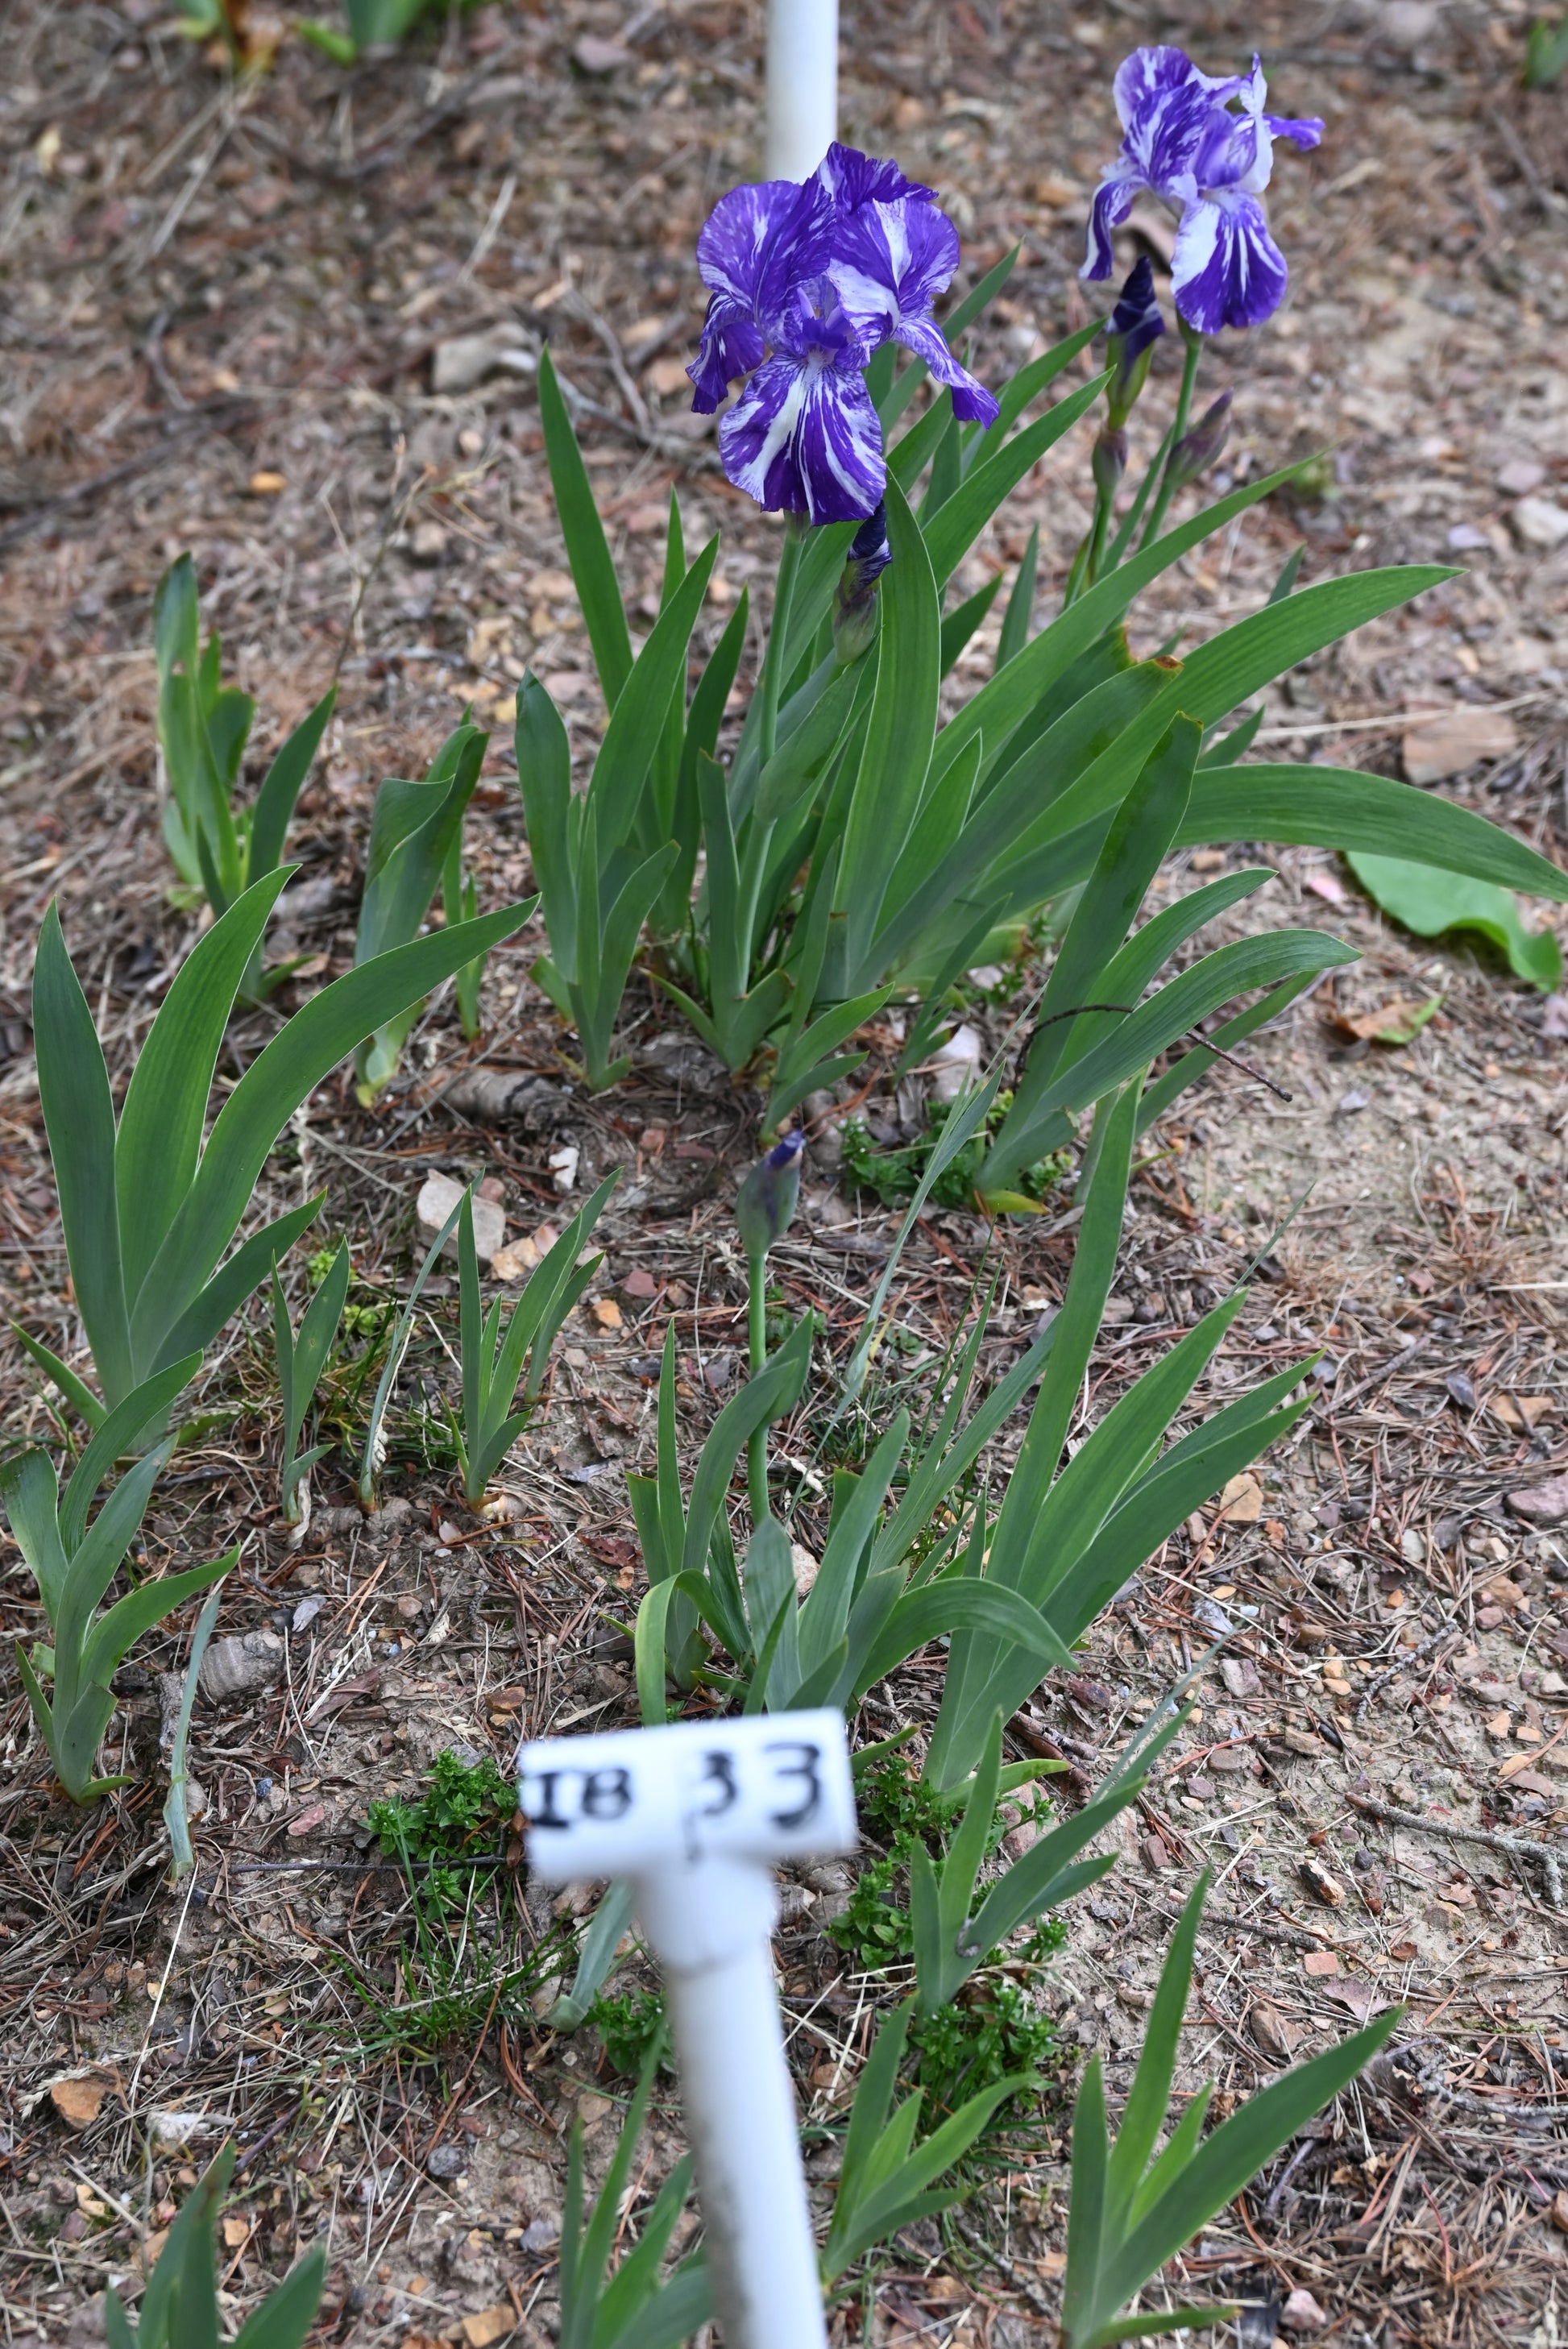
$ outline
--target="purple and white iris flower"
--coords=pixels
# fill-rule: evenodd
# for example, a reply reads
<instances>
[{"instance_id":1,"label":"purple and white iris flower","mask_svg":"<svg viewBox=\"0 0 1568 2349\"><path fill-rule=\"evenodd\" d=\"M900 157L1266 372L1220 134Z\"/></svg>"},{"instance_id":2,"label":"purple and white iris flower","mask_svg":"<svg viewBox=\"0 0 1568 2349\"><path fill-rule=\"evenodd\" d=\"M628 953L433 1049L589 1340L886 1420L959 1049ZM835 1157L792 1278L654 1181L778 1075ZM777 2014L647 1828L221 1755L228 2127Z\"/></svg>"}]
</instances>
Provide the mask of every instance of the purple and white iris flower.
<instances>
[{"instance_id":1,"label":"purple and white iris flower","mask_svg":"<svg viewBox=\"0 0 1568 2349\"><path fill-rule=\"evenodd\" d=\"M886 472L881 427L863 374L873 351L891 339L916 354L951 391L959 419L988 425L998 413L995 398L953 357L932 315L933 302L950 283L959 261L958 233L928 189L909 181L895 164L834 144L812 178L740 186L720 200L698 236L698 266L710 296L698 357L689 368L696 412L713 413L735 377L747 378L739 397L718 428L721 458L728 479L768 510L803 513L813 523L869 518L883 496Z\"/></svg>"},{"instance_id":2,"label":"purple and white iris flower","mask_svg":"<svg viewBox=\"0 0 1568 2349\"><path fill-rule=\"evenodd\" d=\"M1325 126L1319 119L1292 119L1265 112L1266 83L1256 56L1247 76L1214 77L1202 73L1182 51L1172 47L1144 47L1128 56L1117 71L1113 91L1124 135L1120 153L1106 170L1094 197L1083 277L1099 280L1110 275L1112 263L1111 235L1142 190L1151 191L1181 214L1172 259L1172 285L1179 311L1190 326L1204 334L1259 325L1276 310L1287 287L1287 264L1269 232L1259 197L1270 181L1274 138L1285 137L1305 150L1317 146Z\"/></svg>"}]
</instances>

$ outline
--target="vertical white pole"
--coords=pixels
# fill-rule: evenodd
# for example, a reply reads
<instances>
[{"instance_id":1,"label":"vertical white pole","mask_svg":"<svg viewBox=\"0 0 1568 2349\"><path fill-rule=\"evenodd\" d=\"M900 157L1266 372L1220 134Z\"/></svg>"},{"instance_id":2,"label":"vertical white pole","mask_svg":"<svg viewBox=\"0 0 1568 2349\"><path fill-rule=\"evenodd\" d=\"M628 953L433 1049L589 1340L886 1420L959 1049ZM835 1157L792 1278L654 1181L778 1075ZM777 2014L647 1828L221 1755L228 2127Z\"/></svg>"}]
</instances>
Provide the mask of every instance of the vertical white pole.
<instances>
[{"instance_id":1,"label":"vertical white pole","mask_svg":"<svg viewBox=\"0 0 1568 2349\"><path fill-rule=\"evenodd\" d=\"M769 0L767 58L767 110L765 174L768 179L804 180L815 170L837 135L838 0Z\"/></svg>"},{"instance_id":2,"label":"vertical white pole","mask_svg":"<svg viewBox=\"0 0 1568 2349\"><path fill-rule=\"evenodd\" d=\"M772 1878L760 1868L709 1857L679 1873L639 1885L639 1904L648 1940L660 1960L702 2209L717 2311L728 2349L827 2349L816 2251L799 2153L798 2117L785 2054L769 1936L777 1910Z\"/></svg>"}]
</instances>

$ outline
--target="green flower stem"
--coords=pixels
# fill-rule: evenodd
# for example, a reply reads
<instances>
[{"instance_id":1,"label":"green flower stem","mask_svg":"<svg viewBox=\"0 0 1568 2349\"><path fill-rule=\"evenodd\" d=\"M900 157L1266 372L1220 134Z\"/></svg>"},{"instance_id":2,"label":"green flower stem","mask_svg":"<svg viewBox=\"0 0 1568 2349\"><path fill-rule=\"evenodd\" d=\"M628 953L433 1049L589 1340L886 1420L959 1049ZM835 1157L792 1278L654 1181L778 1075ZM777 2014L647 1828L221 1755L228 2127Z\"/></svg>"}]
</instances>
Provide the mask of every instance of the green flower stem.
<instances>
[{"instance_id":1,"label":"green flower stem","mask_svg":"<svg viewBox=\"0 0 1568 2349\"><path fill-rule=\"evenodd\" d=\"M764 768L777 748L777 723L787 658L787 640L802 537L801 529L792 515L787 515L769 635L761 677L760 765Z\"/></svg>"},{"instance_id":2,"label":"green flower stem","mask_svg":"<svg viewBox=\"0 0 1568 2349\"><path fill-rule=\"evenodd\" d=\"M748 1254L748 1321L750 1377L757 1378L767 1365L766 1314L767 1254ZM764 1423L748 1441L748 1475L750 1507L754 1526L761 1524L770 1514L768 1480L767 1426Z\"/></svg>"},{"instance_id":3,"label":"green flower stem","mask_svg":"<svg viewBox=\"0 0 1568 2349\"><path fill-rule=\"evenodd\" d=\"M1140 547L1148 547L1159 537L1176 487L1174 476L1174 453L1187 430L1203 338L1197 331L1183 321L1181 330L1185 346L1185 358L1174 420L1171 431L1164 470Z\"/></svg>"}]
</instances>

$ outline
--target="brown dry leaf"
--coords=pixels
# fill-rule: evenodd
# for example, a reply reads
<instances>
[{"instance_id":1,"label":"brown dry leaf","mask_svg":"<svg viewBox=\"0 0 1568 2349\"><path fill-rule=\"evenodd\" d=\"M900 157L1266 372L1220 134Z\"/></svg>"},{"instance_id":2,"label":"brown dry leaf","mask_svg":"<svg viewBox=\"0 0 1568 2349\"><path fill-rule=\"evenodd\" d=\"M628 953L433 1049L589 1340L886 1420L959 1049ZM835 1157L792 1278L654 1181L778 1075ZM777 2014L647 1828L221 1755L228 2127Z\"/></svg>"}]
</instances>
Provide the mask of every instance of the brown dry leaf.
<instances>
[{"instance_id":1,"label":"brown dry leaf","mask_svg":"<svg viewBox=\"0 0 1568 2349\"><path fill-rule=\"evenodd\" d=\"M1491 1397L1488 1409L1509 1428L1515 1433L1531 1433L1541 1420L1554 1413L1557 1406L1555 1398L1544 1395L1519 1396L1505 1394Z\"/></svg>"},{"instance_id":2,"label":"brown dry leaf","mask_svg":"<svg viewBox=\"0 0 1568 2349\"><path fill-rule=\"evenodd\" d=\"M1560 2189L1555 2195L1551 2210L1552 2223L1562 2232L1568 2235L1568 2189Z\"/></svg>"},{"instance_id":3,"label":"brown dry leaf","mask_svg":"<svg viewBox=\"0 0 1568 2349\"><path fill-rule=\"evenodd\" d=\"M1247 2020L1253 2037L1264 2054L1274 2064L1284 2066L1291 2062L1302 2035L1301 2027L1283 2015L1270 2003L1259 2000L1253 2003Z\"/></svg>"},{"instance_id":4,"label":"brown dry leaf","mask_svg":"<svg viewBox=\"0 0 1568 2349\"><path fill-rule=\"evenodd\" d=\"M1423 785L1442 781L1479 762L1498 761L1511 755L1520 743L1517 730L1510 717L1482 706L1470 706L1437 712L1431 719L1408 728L1402 740L1402 754L1407 780L1413 784Z\"/></svg>"},{"instance_id":5,"label":"brown dry leaf","mask_svg":"<svg viewBox=\"0 0 1568 2349\"><path fill-rule=\"evenodd\" d=\"M1336 1009L1333 1016L1335 1027L1354 1039L1377 1041L1397 1046L1409 1044L1441 1007L1444 999L1440 994L1422 999L1397 997L1377 1009L1358 1015Z\"/></svg>"},{"instance_id":6,"label":"brown dry leaf","mask_svg":"<svg viewBox=\"0 0 1568 2349\"><path fill-rule=\"evenodd\" d=\"M593 1301L591 1308L593 1319L601 1329L611 1331L619 1330L623 1325L623 1318L619 1305L612 1299L600 1299Z\"/></svg>"},{"instance_id":7,"label":"brown dry leaf","mask_svg":"<svg viewBox=\"0 0 1568 2349\"><path fill-rule=\"evenodd\" d=\"M1511 1734L1511 1716L1505 1709L1501 1710L1483 1723L1487 1733L1496 1738L1506 1738Z\"/></svg>"},{"instance_id":8,"label":"brown dry leaf","mask_svg":"<svg viewBox=\"0 0 1568 2349\"><path fill-rule=\"evenodd\" d=\"M1223 1488L1221 1498L1221 1516L1225 1523L1237 1526L1255 1524L1261 1518L1264 1503L1263 1490L1257 1478L1250 1472L1243 1471L1231 1478Z\"/></svg>"},{"instance_id":9,"label":"brown dry leaf","mask_svg":"<svg viewBox=\"0 0 1568 2349\"><path fill-rule=\"evenodd\" d=\"M248 2240L251 2231L251 2222L242 2215L232 2215L224 2218L222 2223L223 2239L226 2247L232 2251L238 2249Z\"/></svg>"},{"instance_id":10,"label":"brown dry leaf","mask_svg":"<svg viewBox=\"0 0 1568 2349\"><path fill-rule=\"evenodd\" d=\"M107 2095L119 2085L114 2073L91 2068L62 2075L49 2085L50 2100L58 2115L72 2129L83 2130L96 2121Z\"/></svg>"},{"instance_id":11,"label":"brown dry leaf","mask_svg":"<svg viewBox=\"0 0 1568 2349\"><path fill-rule=\"evenodd\" d=\"M283 473L269 470L258 470L251 475L247 487L251 495L261 497L274 496L282 492L286 485Z\"/></svg>"},{"instance_id":12,"label":"brown dry leaf","mask_svg":"<svg viewBox=\"0 0 1568 2349\"><path fill-rule=\"evenodd\" d=\"M509 2304L498 2304L464 2317L461 2329L469 2349L486 2349L515 2328L518 2319Z\"/></svg>"}]
</instances>

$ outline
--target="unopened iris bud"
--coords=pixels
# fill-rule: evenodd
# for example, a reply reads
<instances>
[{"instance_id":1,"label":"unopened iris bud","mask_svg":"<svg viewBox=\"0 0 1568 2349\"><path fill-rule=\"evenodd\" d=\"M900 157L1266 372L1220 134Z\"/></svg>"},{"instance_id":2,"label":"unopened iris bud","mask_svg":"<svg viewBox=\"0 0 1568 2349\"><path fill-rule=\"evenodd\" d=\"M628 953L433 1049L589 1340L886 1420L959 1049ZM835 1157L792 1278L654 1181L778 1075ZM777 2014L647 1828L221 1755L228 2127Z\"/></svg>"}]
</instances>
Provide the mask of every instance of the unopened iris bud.
<instances>
[{"instance_id":1,"label":"unopened iris bud","mask_svg":"<svg viewBox=\"0 0 1568 2349\"><path fill-rule=\"evenodd\" d=\"M886 527L884 504L880 502L872 514L861 523L852 541L837 591L832 633L836 657L841 666L851 665L867 650L874 635L877 617L876 584L892 559Z\"/></svg>"},{"instance_id":2,"label":"unopened iris bud","mask_svg":"<svg viewBox=\"0 0 1568 2349\"><path fill-rule=\"evenodd\" d=\"M1227 442L1233 394L1228 390L1221 395L1190 431L1175 445L1171 456L1170 477L1172 489L1181 489L1200 478L1217 461Z\"/></svg>"},{"instance_id":3,"label":"unopened iris bud","mask_svg":"<svg viewBox=\"0 0 1568 2349\"><path fill-rule=\"evenodd\" d=\"M1095 443L1092 455L1092 471L1096 489L1101 498L1108 501L1113 497L1128 465L1129 445L1126 431L1119 427L1109 427L1101 431Z\"/></svg>"},{"instance_id":4,"label":"unopened iris bud","mask_svg":"<svg viewBox=\"0 0 1568 2349\"><path fill-rule=\"evenodd\" d=\"M735 1213L740 1237L748 1258L760 1258L783 1236L792 1221L798 1202L805 1134L799 1128L779 1141L748 1174L738 1190Z\"/></svg>"},{"instance_id":5,"label":"unopened iris bud","mask_svg":"<svg viewBox=\"0 0 1568 2349\"><path fill-rule=\"evenodd\" d=\"M1147 255L1143 255L1128 276L1111 316L1108 344L1108 360L1114 371L1106 393L1112 428L1123 426L1142 389L1149 372L1154 344L1167 329L1154 292L1152 267Z\"/></svg>"}]
</instances>

